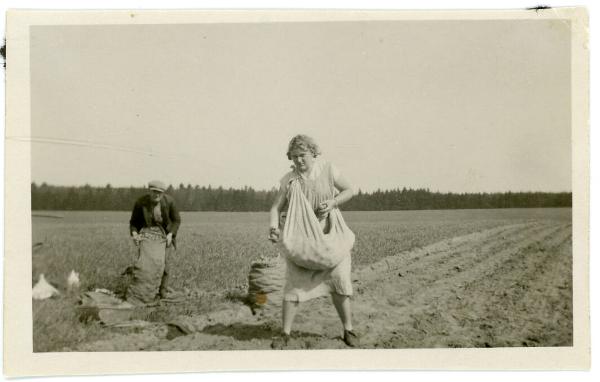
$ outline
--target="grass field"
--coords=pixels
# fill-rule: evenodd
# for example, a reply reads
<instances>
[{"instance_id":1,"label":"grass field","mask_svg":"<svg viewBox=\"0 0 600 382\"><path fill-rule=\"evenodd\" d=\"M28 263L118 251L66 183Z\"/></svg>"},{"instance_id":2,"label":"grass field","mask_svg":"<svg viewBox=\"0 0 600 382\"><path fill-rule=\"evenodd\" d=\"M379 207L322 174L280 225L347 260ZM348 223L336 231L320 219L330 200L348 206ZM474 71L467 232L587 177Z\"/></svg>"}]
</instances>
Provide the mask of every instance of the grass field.
<instances>
[{"instance_id":1,"label":"grass field","mask_svg":"<svg viewBox=\"0 0 600 382\"><path fill-rule=\"evenodd\" d=\"M162 321L174 315L187 314L191 315L210 311L227 299L227 291L244 290L251 261L262 255L275 255L275 249L266 239L269 216L265 213L218 213L206 212L184 213L178 237L178 251L172 266L172 288L198 290L203 294L201 299L172 309L160 308L147 312L141 318L152 321ZM66 276L73 269L80 273L83 291L103 287L120 293L124 287L124 281L120 274L134 260L135 248L128 235L128 212L54 212L64 218L33 217L33 256L32 276L34 284L41 273L61 291L66 291ZM407 211L381 212L345 212L344 216L357 238L353 254L353 268L358 269L400 252L422 247L450 238L512 224L534 222L563 222L567 224L571 222L571 209L512 209L504 210ZM34 351L58 351L97 339L109 337L115 333L96 324L83 324L78 321L75 309L76 297L65 293L60 298L33 302L33 327Z\"/></svg>"}]
</instances>

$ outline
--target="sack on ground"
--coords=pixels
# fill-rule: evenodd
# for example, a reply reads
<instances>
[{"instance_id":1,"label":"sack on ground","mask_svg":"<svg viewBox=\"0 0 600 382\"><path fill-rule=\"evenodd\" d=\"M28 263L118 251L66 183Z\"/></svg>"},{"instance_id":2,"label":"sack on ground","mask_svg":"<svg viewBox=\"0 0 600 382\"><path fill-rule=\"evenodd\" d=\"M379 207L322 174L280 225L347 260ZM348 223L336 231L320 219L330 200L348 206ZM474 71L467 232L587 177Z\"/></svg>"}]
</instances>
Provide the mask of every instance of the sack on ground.
<instances>
[{"instance_id":1,"label":"sack on ground","mask_svg":"<svg viewBox=\"0 0 600 382\"><path fill-rule=\"evenodd\" d=\"M83 293L80 297L78 306L79 316L81 321L98 320L107 325L112 325L129 321L134 311L133 305L116 297L113 292L103 289L96 289L96 290Z\"/></svg>"},{"instance_id":2,"label":"sack on ground","mask_svg":"<svg viewBox=\"0 0 600 382\"><path fill-rule=\"evenodd\" d=\"M252 306L257 307L263 306L271 302L279 304L282 297L282 292L285 282L285 263L279 255L278 257L269 259L263 259L256 261L251 264L248 280L249 281L248 298Z\"/></svg>"}]
</instances>

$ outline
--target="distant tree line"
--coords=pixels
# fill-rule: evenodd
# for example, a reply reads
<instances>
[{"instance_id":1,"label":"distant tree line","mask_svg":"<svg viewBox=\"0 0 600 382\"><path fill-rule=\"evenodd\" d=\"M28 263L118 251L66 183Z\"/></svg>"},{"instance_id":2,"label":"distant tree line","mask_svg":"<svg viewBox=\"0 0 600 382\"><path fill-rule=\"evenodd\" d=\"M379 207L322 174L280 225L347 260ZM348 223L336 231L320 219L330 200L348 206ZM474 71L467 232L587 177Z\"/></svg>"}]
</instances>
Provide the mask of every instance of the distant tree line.
<instances>
[{"instance_id":1,"label":"distant tree line","mask_svg":"<svg viewBox=\"0 0 600 382\"><path fill-rule=\"evenodd\" d=\"M559 207L570 207L572 202L572 193L528 192L479 193L448 193L432 192L428 189L402 189L368 192L358 191L352 200L343 206L344 210L370 211L377 210L467 209L498 208ZM33 210L130 210L137 198L147 192L145 188L133 187L113 187L109 184L104 187L93 187L89 185L70 187L31 183L31 205ZM258 190L248 187L238 189L205 187L180 184L177 188L169 186L167 193L173 196L180 210L185 211L265 211L269 210L276 194L277 190Z\"/></svg>"},{"instance_id":2,"label":"distant tree line","mask_svg":"<svg viewBox=\"0 0 600 382\"><path fill-rule=\"evenodd\" d=\"M31 187L31 201L33 210L130 210L137 198L147 193L147 189L140 187L113 187L109 184L104 187L93 187L89 185L72 187L46 185L45 183L39 186L33 183ZM257 191L249 187L245 187L241 189L204 187L179 184L178 189L170 185L166 192L174 198L179 209L185 211L265 211L269 209L276 193L275 189L268 191Z\"/></svg>"},{"instance_id":3,"label":"distant tree line","mask_svg":"<svg viewBox=\"0 0 600 382\"><path fill-rule=\"evenodd\" d=\"M448 193L432 192L428 189L404 189L388 190L384 191L380 190L370 193L364 193L359 190L349 203L344 205L345 210L395 210L476 209L511 208L557 207L571 207L572 199L572 194L565 192L558 193L542 192L514 192L492 193Z\"/></svg>"}]
</instances>

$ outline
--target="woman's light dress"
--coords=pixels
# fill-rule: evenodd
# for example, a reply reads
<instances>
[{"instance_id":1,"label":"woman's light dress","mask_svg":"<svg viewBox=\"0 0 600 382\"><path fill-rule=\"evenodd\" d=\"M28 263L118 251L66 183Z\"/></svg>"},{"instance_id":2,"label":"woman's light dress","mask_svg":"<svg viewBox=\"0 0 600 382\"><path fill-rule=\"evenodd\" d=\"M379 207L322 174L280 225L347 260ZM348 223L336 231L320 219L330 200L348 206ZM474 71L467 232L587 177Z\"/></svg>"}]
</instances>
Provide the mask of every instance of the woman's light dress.
<instances>
[{"instance_id":1,"label":"woman's light dress","mask_svg":"<svg viewBox=\"0 0 600 382\"><path fill-rule=\"evenodd\" d=\"M286 283L284 289L284 300L300 302L323 296L329 295L334 292L341 295L352 295L351 270L351 257L349 252L338 265L328 270L311 270L297 266L286 258ZM337 193L334 183L340 176L339 170L331 163L317 159L308 174L301 174L295 171L290 171L281 179L280 184L286 192L290 181L297 176L301 178L302 191L313 207L313 211L317 211L321 202L332 199ZM327 219L323 218L319 220L323 228L326 228ZM287 202L283 210L287 211Z\"/></svg>"}]
</instances>

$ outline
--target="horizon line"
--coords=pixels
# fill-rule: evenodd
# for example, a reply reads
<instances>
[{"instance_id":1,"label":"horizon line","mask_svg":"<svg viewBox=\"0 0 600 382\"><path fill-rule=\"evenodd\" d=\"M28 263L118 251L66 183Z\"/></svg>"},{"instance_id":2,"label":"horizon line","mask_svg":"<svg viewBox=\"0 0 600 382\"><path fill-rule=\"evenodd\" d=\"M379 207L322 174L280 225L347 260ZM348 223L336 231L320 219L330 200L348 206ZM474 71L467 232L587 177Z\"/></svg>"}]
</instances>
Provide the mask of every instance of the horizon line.
<instances>
[{"instance_id":1,"label":"horizon line","mask_svg":"<svg viewBox=\"0 0 600 382\"><path fill-rule=\"evenodd\" d=\"M385 192L405 189L414 191L425 190L432 193L449 194L487 194L510 193L548 193L561 194L568 193L572 194L572 190L566 191L521 190L487 191L447 191L433 190L428 187L410 187L405 185L387 189L379 188L368 191L359 187L354 188L355 194L360 191L362 193L374 193L378 191ZM184 185L184 189L191 185L192 189L197 187L201 188L205 188L229 190L241 190L245 188L249 188L255 191L259 191L269 192L278 188L274 187L270 189L262 188L264 189L255 188L254 186L246 185L236 187L219 185L217 186L211 184L205 185L179 183L178 185L169 184L168 187L178 190L180 185ZM104 188L108 186L115 189L127 189L131 188L142 189L146 189L147 185L138 186L134 185L122 186L116 186L110 183L102 185L94 185L87 183L76 185L53 184L46 182L40 182L32 181L31 185L35 184L38 187L44 184L53 187L68 187L75 188L79 187Z\"/></svg>"}]
</instances>

